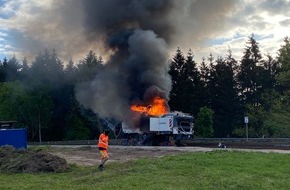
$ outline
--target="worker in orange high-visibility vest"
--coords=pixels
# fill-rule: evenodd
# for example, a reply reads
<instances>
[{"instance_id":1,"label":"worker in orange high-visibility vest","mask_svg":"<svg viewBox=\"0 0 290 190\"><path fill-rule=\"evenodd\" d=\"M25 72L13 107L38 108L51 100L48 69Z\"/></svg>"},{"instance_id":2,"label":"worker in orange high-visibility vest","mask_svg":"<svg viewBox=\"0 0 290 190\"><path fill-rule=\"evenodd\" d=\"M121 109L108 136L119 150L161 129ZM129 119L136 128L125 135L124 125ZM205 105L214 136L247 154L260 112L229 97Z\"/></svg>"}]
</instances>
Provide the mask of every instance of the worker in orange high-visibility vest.
<instances>
[{"instance_id":1,"label":"worker in orange high-visibility vest","mask_svg":"<svg viewBox=\"0 0 290 190\"><path fill-rule=\"evenodd\" d=\"M109 158L108 153L108 148L109 136L109 132L110 131L106 130L99 136L98 147L99 151L100 149L101 157L101 162L99 166L99 169L102 171L104 169L104 165Z\"/></svg>"}]
</instances>

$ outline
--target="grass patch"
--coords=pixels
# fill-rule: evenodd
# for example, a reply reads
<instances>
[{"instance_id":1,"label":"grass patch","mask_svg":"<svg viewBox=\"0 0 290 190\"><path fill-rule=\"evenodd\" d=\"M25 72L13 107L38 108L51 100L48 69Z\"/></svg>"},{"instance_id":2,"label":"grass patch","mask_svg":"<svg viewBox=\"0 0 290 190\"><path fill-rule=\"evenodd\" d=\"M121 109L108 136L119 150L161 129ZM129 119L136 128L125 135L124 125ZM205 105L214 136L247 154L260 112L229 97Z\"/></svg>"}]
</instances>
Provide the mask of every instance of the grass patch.
<instances>
[{"instance_id":1,"label":"grass patch","mask_svg":"<svg viewBox=\"0 0 290 190\"><path fill-rule=\"evenodd\" d=\"M0 190L28 190L32 189L53 190L87 190L108 189L128 190L132 189L149 190L171 190L181 190L186 189L190 190L199 189L279 189L289 189L290 185L290 154L262 153L255 153L232 151L222 151L189 153L176 156L167 156L162 158L148 159L143 159L122 163L108 163L104 172L99 172L97 167L83 167L77 166L73 167L71 171L66 173L50 173L28 174L0 174Z\"/></svg>"}]
</instances>

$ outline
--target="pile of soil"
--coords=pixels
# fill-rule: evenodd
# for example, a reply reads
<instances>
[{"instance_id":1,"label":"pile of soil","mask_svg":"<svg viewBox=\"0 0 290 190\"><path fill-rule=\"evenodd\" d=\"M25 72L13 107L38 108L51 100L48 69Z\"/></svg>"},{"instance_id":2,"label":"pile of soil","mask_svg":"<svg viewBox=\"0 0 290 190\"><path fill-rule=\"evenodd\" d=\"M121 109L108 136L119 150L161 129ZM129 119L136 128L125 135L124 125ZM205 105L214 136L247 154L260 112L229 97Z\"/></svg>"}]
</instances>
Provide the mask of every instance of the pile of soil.
<instances>
[{"instance_id":1,"label":"pile of soil","mask_svg":"<svg viewBox=\"0 0 290 190\"><path fill-rule=\"evenodd\" d=\"M11 146L2 146L0 149L0 172L11 173L26 173L49 172L64 172L69 171L70 168L65 159L58 157L58 156L47 153L40 149L36 150L22 149L16 149Z\"/></svg>"}]
</instances>

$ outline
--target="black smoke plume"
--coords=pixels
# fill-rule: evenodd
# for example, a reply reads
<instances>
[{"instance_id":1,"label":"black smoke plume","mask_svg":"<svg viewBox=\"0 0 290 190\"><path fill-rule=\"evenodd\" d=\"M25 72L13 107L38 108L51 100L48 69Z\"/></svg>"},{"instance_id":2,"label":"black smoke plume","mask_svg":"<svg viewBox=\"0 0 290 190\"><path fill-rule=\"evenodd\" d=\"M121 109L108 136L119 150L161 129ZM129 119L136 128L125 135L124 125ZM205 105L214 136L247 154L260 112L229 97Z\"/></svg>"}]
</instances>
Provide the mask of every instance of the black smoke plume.
<instances>
[{"instance_id":1,"label":"black smoke plume","mask_svg":"<svg viewBox=\"0 0 290 190\"><path fill-rule=\"evenodd\" d=\"M78 85L76 89L76 96L79 102L89 108L92 108L94 111L102 116L112 116L122 120L126 120L130 114L130 105L134 102L144 102L151 96L160 96L168 99L169 93L171 89L171 79L168 73L168 56L165 42L162 38L158 38L156 34L152 31L136 29L128 36L124 36L125 39L115 39L114 43L117 47L115 54L111 56L111 58L100 73L96 75L93 81L86 82ZM117 44L118 40L123 44Z\"/></svg>"},{"instance_id":2,"label":"black smoke plume","mask_svg":"<svg viewBox=\"0 0 290 190\"><path fill-rule=\"evenodd\" d=\"M110 50L114 52L106 64L104 69L101 73L96 75L94 80L78 85L76 89L76 95L79 102L102 116L111 116L123 120L127 120L131 112L130 107L133 102L137 102L143 104L148 102L148 97L160 96L164 98L168 99L171 88L171 79L168 73L168 60L167 45L165 39L169 39L172 29L170 22L166 21L167 12L172 8L170 1L135 1L131 0L119 1L112 1L85 1L84 6L87 11L88 18L85 23L87 35L92 39L96 36L102 36L106 49ZM96 11L96 8L103 11Z\"/></svg>"}]
</instances>

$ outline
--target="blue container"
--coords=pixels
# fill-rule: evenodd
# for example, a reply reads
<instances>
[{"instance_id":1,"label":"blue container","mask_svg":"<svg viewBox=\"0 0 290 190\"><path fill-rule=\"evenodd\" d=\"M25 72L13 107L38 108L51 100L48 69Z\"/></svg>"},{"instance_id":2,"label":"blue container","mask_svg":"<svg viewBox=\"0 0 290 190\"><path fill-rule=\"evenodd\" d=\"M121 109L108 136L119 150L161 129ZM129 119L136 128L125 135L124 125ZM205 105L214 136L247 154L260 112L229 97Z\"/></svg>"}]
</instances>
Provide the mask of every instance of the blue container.
<instances>
[{"instance_id":1,"label":"blue container","mask_svg":"<svg viewBox=\"0 0 290 190\"><path fill-rule=\"evenodd\" d=\"M0 146L9 145L10 145L16 148L27 148L27 130L24 128L20 128L22 129L0 129Z\"/></svg>"}]
</instances>

